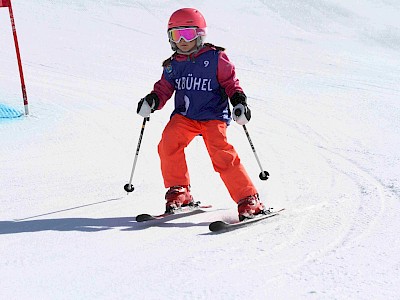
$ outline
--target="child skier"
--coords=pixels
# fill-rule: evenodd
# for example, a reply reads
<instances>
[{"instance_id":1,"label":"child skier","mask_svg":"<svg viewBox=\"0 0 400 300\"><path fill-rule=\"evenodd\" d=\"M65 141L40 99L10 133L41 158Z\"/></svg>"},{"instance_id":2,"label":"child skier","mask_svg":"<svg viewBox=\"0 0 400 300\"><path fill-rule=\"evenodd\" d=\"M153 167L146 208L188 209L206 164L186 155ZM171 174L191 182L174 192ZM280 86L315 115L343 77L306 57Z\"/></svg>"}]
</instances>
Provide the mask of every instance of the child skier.
<instances>
[{"instance_id":1,"label":"child skier","mask_svg":"<svg viewBox=\"0 0 400 300\"><path fill-rule=\"evenodd\" d=\"M177 208L193 204L193 198L190 192L190 180L185 157L184 150L195 137L201 134L211 159L215 171L219 173L232 198L238 205L239 221L259 214L268 212L260 201L258 193L242 164L235 149L227 141L226 130L231 118L228 96L233 107L233 118L238 124L243 125L250 121L251 114L246 101L246 97L236 77L234 66L229 60L223 48L204 42L206 34L206 23L204 17L196 8L183 8L174 12L171 16L168 23L168 37L174 54L163 63L163 73L160 80L156 82L152 92L139 101L136 113L145 118L151 113L162 108L175 92L175 108L168 123L163 132L158 148L164 185L168 190L165 195L166 203L166 212L171 212Z\"/></svg>"}]
</instances>

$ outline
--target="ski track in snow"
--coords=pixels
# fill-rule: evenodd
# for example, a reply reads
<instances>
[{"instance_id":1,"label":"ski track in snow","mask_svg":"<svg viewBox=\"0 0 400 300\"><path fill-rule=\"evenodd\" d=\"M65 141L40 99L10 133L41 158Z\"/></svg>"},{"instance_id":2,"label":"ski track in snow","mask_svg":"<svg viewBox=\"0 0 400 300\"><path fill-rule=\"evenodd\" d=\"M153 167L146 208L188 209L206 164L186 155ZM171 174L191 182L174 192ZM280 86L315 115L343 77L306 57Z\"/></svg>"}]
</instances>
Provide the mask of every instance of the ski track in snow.
<instances>
[{"instance_id":1,"label":"ski track in snow","mask_svg":"<svg viewBox=\"0 0 400 300\"><path fill-rule=\"evenodd\" d=\"M171 220L136 224L134 216L140 213L160 213L164 208L163 197L165 192L159 170L157 145L172 108L171 100L163 111L156 112L147 124L133 181L136 190L128 196L122 188L129 176L142 120L135 114L137 100L148 92L161 73L160 62L170 54L163 27L170 13L183 5L181 1L110 1L106 3L86 0L67 5L61 1L38 0L27 3L15 0L14 7L32 115L18 120L0 120L1 205L0 226L0 268L4 276L0 283L0 299L134 299L138 298L161 299L396 299L400 297L398 216L400 211L398 99L400 95L398 57L400 29L396 15L400 8L394 1L352 1L351 5L337 1L232 1L229 5L207 1L197 4L208 20L210 42L227 47L248 97L254 117L247 127L263 165L272 175L267 182L258 181L259 170L242 129L234 123L230 126L228 136L255 182L266 205L287 209L278 216L246 228L221 234L209 233L208 224L216 220L236 221L236 208L212 167L201 137L196 138L186 150L195 199L214 206L209 211ZM0 34L0 103L17 103L19 85L11 37ZM0 8L0 28L9 28L7 14ZM263 32L253 32L250 28L263 28Z\"/></svg>"}]
</instances>

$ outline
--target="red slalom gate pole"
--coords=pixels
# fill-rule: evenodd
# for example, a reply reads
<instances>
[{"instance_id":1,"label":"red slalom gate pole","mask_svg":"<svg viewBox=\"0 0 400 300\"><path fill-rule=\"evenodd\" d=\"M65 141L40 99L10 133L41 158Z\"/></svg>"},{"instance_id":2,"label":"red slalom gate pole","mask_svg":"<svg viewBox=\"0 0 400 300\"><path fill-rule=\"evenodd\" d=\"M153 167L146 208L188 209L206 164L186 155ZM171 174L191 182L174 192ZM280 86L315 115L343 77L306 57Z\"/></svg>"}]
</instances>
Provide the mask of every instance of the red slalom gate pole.
<instances>
[{"instance_id":1,"label":"red slalom gate pole","mask_svg":"<svg viewBox=\"0 0 400 300\"><path fill-rule=\"evenodd\" d=\"M9 8L9 12L12 29L17 58L20 77L22 93L25 111L25 115L29 114L28 102L25 83L23 73L22 65L19 48L16 30L13 12L11 2L11 0L0 0L0 7L7 7Z\"/></svg>"}]
</instances>

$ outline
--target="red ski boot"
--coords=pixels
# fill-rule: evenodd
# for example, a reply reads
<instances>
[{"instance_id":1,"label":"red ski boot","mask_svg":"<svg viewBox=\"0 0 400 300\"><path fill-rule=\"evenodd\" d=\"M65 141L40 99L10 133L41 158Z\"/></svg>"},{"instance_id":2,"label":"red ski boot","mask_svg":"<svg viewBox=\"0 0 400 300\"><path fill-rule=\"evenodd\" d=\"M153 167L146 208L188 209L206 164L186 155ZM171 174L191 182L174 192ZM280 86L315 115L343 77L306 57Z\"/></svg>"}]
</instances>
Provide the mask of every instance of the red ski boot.
<instances>
[{"instance_id":1,"label":"red ski boot","mask_svg":"<svg viewBox=\"0 0 400 300\"><path fill-rule=\"evenodd\" d=\"M256 194L244 198L239 201L238 204L238 209L239 221L242 221L246 219L250 219L255 217L256 215L261 214L266 214L268 210L265 208L264 204L260 203L259 196L260 195Z\"/></svg>"},{"instance_id":2,"label":"red ski boot","mask_svg":"<svg viewBox=\"0 0 400 300\"><path fill-rule=\"evenodd\" d=\"M190 186L172 186L174 187L170 187L165 196L166 201L166 213L169 213L181 207L192 205L194 204L192 195L190 193Z\"/></svg>"}]
</instances>

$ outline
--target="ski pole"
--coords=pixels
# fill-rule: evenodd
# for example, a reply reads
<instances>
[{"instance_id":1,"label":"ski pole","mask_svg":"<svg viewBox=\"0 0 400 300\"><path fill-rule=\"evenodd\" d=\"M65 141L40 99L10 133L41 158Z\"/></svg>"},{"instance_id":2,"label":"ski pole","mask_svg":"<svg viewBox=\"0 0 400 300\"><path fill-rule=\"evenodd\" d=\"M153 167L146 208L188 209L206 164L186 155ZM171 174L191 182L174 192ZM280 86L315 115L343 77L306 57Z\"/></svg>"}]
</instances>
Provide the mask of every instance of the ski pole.
<instances>
[{"instance_id":1,"label":"ski pole","mask_svg":"<svg viewBox=\"0 0 400 300\"><path fill-rule=\"evenodd\" d=\"M262 180L266 180L269 178L269 174L266 170L265 172L262 167L259 159L254 146L251 139L248 131L245 125L242 125L242 126L244 130L251 147L256 159L259 166L261 170L261 174L260 172L259 177Z\"/></svg>"},{"instance_id":2,"label":"ski pole","mask_svg":"<svg viewBox=\"0 0 400 300\"><path fill-rule=\"evenodd\" d=\"M134 189L132 182L133 177L136 166L137 161L140 148L142 139L143 136L146 123L150 118L146 117L148 118L144 118L143 121L139 138L136 150L136 152L134 160L130 178L129 183L128 183L124 186L124 190L128 192L128 193L133 191Z\"/></svg>"}]
</instances>

